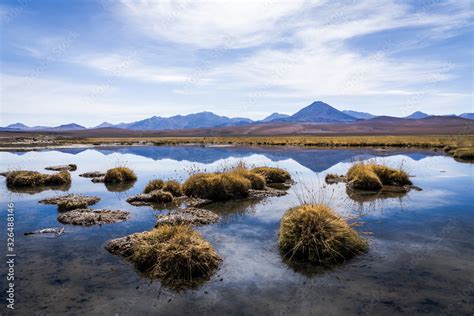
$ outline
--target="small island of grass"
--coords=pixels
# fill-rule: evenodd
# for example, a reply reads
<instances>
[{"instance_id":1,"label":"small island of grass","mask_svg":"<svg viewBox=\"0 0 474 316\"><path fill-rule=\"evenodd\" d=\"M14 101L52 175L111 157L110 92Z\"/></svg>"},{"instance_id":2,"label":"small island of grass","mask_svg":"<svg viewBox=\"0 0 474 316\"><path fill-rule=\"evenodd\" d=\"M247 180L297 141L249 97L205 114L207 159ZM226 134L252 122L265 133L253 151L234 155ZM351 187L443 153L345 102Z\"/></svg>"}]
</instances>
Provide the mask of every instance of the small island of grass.
<instances>
[{"instance_id":1,"label":"small island of grass","mask_svg":"<svg viewBox=\"0 0 474 316\"><path fill-rule=\"evenodd\" d=\"M318 265L327 266L343 262L368 250L368 244L366 240L358 235L358 234L344 219L339 216L329 207L323 204L305 204L303 205L289 209L284 215L281 221L280 225L278 241L281 252L286 259L313 263Z\"/></svg>"}]
</instances>

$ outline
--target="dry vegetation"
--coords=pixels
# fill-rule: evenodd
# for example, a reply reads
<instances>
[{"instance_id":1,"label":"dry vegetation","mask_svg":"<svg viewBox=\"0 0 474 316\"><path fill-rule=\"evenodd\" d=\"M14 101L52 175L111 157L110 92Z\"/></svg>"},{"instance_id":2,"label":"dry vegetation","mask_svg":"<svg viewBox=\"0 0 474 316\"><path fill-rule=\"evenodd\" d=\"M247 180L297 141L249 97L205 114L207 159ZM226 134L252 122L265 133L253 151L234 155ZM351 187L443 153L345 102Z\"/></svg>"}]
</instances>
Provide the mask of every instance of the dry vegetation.
<instances>
[{"instance_id":1,"label":"dry vegetation","mask_svg":"<svg viewBox=\"0 0 474 316\"><path fill-rule=\"evenodd\" d=\"M44 174L34 171L11 171L2 174L7 177L6 178L7 187L12 188L28 188L44 186L59 186L71 183L71 177L68 171L64 171L53 174Z\"/></svg>"},{"instance_id":2,"label":"dry vegetation","mask_svg":"<svg viewBox=\"0 0 474 316\"><path fill-rule=\"evenodd\" d=\"M407 173L400 169L396 169L374 163L358 162L353 165L348 171L346 175L348 186L354 189L379 191L386 185L389 186L398 186L411 185L412 183Z\"/></svg>"},{"instance_id":3,"label":"dry vegetation","mask_svg":"<svg viewBox=\"0 0 474 316\"><path fill-rule=\"evenodd\" d=\"M107 183L113 183L130 182L138 180L135 174L134 171L126 167L117 167L108 170L105 175L104 182Z\"/></svg>"},{"instance_id":4,"label":"dry vegetation","mask_svg":"<svg viewBox=\"0 0 474 316\"><path fill-rule=\"evenodd\" d=\"M219 145L223 144L240 145L273 146L290 146L313 147L398 147L403 148L407 147L428 148L442 148L446 146L450 146L454 148L463 147L474 147L474 135L388 135L372 136L358 135L356 136L245 136L213 137L138 137L94 138L85 138L70 140L62 140L61 143L102 144L121 144L126 145L150 143L156 145L202 144L206 145L210 145L214 144Z\"/></svg>"},{"instance_id":5,"label":"dry vegetation","mask_svg":"<svg viewBox=\"0 0 474 316\"><path fill-rule=\"evenodd\" d=\"M110 241L107 245L107 249L113 253L120 254L125 256L136 265L137 269L144 273L147 277L161 279L163 283L173 287L184 287L191 286L202 281L210 278L220 265L221 259L211 244L206 240L196 231L185 225L175 225L163 224L148 232L136 234L132 236Z\"/></svg>"},{"instance_id":6,"label":"dry vegetation","mask_svg":"<svg viewBox=\"0 0 474 316\"><path fill-rule=\"evenodd\" d=\"M265 189L267 183L280 183L289 181L291 178L287 171L277 168L270 168L268 167L249 170L242 163L223 172L209 173L198 173L190 176L183 185L183 190L184 194L190 197L195 197L217 201L222 201L226 200L244 198L248 196L250 190L261 190Z\"/></svg>"},{"instance_id":7,"label":"dry vegetation","mask_svg":"<svg viewBox=\"0 0 474 316\"><path fill-rule=\"evenodd\" d=\"M342 218L335 213L331 208L323 204L305 204L297 207L292 208L286 212L281 220L278 241L281 250L284 257L293 260L305 261L325 266L335 264L342 262L367 251L368 247L367 241L359 236L357 232Z\"/></svg>"}]
</instances>

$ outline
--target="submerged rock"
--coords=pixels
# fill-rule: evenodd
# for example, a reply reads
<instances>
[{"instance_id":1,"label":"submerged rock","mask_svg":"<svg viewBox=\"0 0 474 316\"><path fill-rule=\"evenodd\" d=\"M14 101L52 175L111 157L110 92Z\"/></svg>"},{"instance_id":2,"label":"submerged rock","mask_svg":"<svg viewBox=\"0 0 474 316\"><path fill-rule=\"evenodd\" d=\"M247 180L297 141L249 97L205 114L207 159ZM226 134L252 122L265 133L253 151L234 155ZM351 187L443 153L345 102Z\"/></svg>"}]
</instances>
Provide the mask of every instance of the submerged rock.
<instances>
[{"instance_id":1,"label":"submerged rock","mask_svg":"<svg viewBox=\"0 0 474 316\"><path fill-rule=\"evenodd\" d=\"M220 220L220 216L211 211L203 209L192 207L188 207L190 208L172 210L168 215L159 215L155 227L164 224L184 224L196 226L201 225L205 225L215 223Z\"/></svg>"},{"instance_id":2,"label":"submerged rock","mask_svg":"<svg viewBox=\"0 0 474 316\"><path fill-rule=\"evenodd\" d=\"M50 166L45 168L46 170L57 171L73 171L77 170L77 165L75 164L70 164L66 165Z\"/></svg>"},{"instance_id":3,"label":"submerged rock","mask_svg":"<svg viewBox=\"0 0 474 316\"><path fill-rule=\"evenodd\" d=\"M26 235L45 234L54 234L56 237L59 236L64 233L64 227L60 227L56 228L46 228L37 230L30 232L26 232L24 233L25 237Z\"/></svg>"},{"instance_id":4,"label":"submerged rock","mask_svg":"<svg viewBox=\"0 0 474 316\"><path fill-rule=\"evenodd\" d=\"M94 172L89 172L83 173L79 175L80 177L89 178L96 178L105 177L105 173L98 171L92 171Z\"/></svg>"},{"instance_id":5,"label":"submerged rock","mask_svg":"<svg viewBox=\"0 0 474 316\"><path fill-rule=\"evenodd\" d=\"M88 226L98 224L107 224L125 221L128 220L129 212L118 210L109 210L101 209L97 210L87 209L76 209L61 214L57 217L59 222L65 224L79 225Z\"/></svg>"},{"instance_id":6,"label":"submerged rock","mask_svg":"<svg viewBox=\"0 0 474 316\"><path fill-rule=\"evenodd\" d=\"M249 192L249 198L259 199L269 197L274 197L283 196L288 194L287 191L273 188L269 187L267 187L263 190L256 190L250 189Z\"/></svg>"}]
</instances>

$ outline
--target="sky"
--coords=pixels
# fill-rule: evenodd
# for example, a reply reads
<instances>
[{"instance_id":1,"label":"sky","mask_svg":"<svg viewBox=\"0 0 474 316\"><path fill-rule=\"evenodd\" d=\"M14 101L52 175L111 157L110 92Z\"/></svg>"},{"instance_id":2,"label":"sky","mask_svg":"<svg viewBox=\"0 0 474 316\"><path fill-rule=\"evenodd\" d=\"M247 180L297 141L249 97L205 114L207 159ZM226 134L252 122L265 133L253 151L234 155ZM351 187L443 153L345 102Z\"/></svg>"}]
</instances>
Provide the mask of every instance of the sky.
<instances>
[{"instance_id":1,"label":"sky","mask_svg":"<svg viewBox=\"0 0 474 316\"><path fill-rule=\"evenodd\" d=\"M297 0L275 1L266 0L210 1L186 0L169 1L111 0L56 1L50 0L0 0L1 44L0 87L1 115L0 126L22 121L28 125L56 125L73 122L90 127L105 121L115 123L136 121L153 116L168 116L208 111L221 115L261 119L274 112L292 114L316 100L321 100L341 110L347 109L380 115L405 116L418 110L432 114L445 114L473 112L473 2L469 0L386 1L382 0L313 1Z\"/></svg>"}]
</instances>

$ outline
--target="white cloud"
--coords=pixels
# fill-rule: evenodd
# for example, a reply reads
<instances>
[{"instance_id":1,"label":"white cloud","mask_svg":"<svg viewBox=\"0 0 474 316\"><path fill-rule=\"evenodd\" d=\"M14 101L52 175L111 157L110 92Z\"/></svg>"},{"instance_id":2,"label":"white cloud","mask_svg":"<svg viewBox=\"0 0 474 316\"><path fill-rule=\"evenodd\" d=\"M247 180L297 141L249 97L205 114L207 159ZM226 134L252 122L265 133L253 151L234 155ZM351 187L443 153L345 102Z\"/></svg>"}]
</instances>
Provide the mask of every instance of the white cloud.
<instances>
[{"instance_id":1,"label":"white cloud","mask_svg":"<svg viewBox=\"0 0 474 316\"><path fill-rule=\"evenodd\" d=\"M361 53L346 44L349 39L377 32L411 27L421 28L420 33L414 33L412 42L420 41L428 35L436 36L469 23L473 13L465 10L466 2L442 4L443 12L432 12L441 5L437 3L426 3L414 9L408 5L395 1L356 1L349 3L318 1L289 1L273 3L253 1L234 1L218 3L214 1L186 1L182 2L154 1L133 1L123 0L121 14L125 15L130 23L139 27L154 38L192 46L196 48L223 48L256 47L253 51L236 61L221 62L207 70L199 82L214 80L217 89L225 89L229 86L251 88L258 90L282 89L305 96L346 95L370 95L385 91L389 94L409 94L419 85L431 81L435 76L437 81L446 81L454 78L451 69L446 68L446 63L438 60L402 60L389 57L402 49L395 41L388 40L381 44L379 51L370 55ZM137 71L141 77L154 77L150 71ZM288 44L289 48L272 47L283 41Z\"/></svg>"},{"instance_id":2,"label":"white cloud","mask_svg":"<svg viewBox=\"0 0 474 316\"><path fill-rule=\"evenodd\" d=\"M141 29L151 36L177 43L190 45L201 48L230 47L228 48L251 47L265 43L272 39L278 39L284 30L279 23L287 23L287 19L293 14L302 10L309 1L297 0L276 2L268 0L262 1L243 0L213 1L196 1L192 0L174 1L170 0L158 1L144 1L122 0L120 11L132 24ZM313 5L316 1L311 1Z\"/></svg>"}]
</instances>

